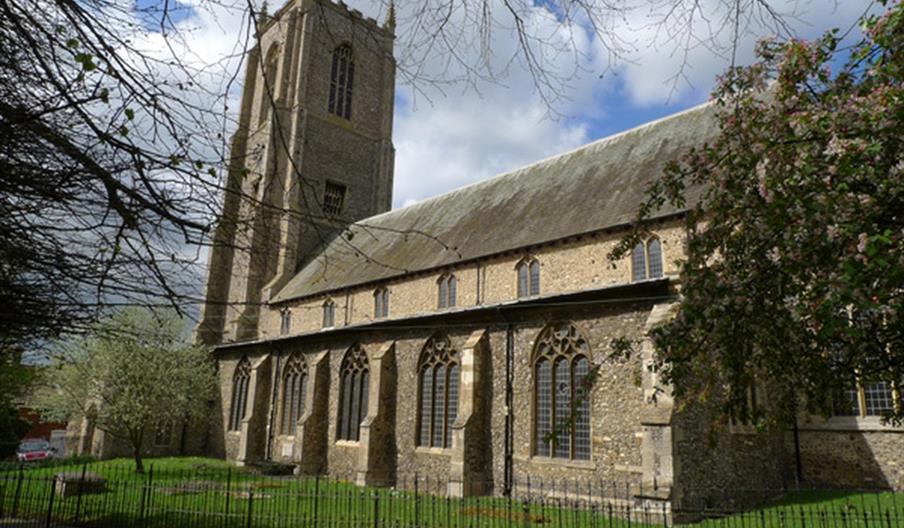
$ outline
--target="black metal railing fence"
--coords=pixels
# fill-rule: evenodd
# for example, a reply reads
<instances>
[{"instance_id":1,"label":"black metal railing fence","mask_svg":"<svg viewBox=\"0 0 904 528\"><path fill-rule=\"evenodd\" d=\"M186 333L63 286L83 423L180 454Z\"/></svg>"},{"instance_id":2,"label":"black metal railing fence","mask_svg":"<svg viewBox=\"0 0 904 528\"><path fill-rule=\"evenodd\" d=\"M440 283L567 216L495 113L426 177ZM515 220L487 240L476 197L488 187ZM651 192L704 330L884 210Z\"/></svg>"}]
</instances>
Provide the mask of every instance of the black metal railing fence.
<instances>
[{"instance_id":1,"label":"black metal railing fence","mask_svg":"<svg viewBox=\"0 0 904 528\"><path fill-rule=\"evenodd\" d=\"M240 470L199 467L187 469L151 468L139 475L131 467L86 463L79 466L40 467L0 466L0 523L28 521L34 526L253 528L308 527L345 528L628 528L683 526L738 528L893 528L904 527L904 495L884 491L721 489L682 491L689 496L706 497L706 501L673 501L667 489L627 482L606 482L589 480L524 478L514 483L510 496L486 495L460 497L455 493L463 484L419 475L398 479L389 487L359 487L345 481L324 478L259 475ZM489 482L481 489L494 491ZM746 505L742 497L751 497Z\"/></svg>"}]
</instances>

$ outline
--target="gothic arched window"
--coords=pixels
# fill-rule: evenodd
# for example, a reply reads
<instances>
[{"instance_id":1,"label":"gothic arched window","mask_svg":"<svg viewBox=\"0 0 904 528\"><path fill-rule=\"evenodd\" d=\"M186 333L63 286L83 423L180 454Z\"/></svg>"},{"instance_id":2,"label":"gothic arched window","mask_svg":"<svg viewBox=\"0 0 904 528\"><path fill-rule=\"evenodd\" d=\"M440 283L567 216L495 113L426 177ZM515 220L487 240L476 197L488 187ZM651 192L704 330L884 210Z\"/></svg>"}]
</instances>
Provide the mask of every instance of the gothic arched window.
<instances>
[{"instance_id":1,"label":"gothic arched window","mask_svg":"<svg viewBox=\"0 0 904 528\"><path fill-rule=\"evenodd\" d=\"M346 351L340 369L340 395L337 431L338 440L358 441L359 437L359 430L360 424L367 412L369 380L368 361L366 353L360 345L355 344Z\"/></svg>"},{"instance_id":2,"label":"gothic arched window","mask_svg":"<svg viewBox=\"0 0 904 528\"><path fill-rule=\"evenodd\" d=\"M281 406L281 422L280 433L284 435L294 435L296 424L304 412L305 394L307 379L307 366L302 356L296 355L289 359L286 366L283 381L283 388Z\"/></svg>"},{"instance_id":3,"label":"gothic arched window","mask_svg":"<svg viewBox=\"0 0 904 528\"><path fill-rule=\"evenodd\" d=\"M645 242L639 242L634 248L632 252L632 281L638 281L662 277L663 273L662 252L661 241L655 236L649 239Z\"/></svg>"},{"instance_id":4,"label":"gothic arched window","mask_svg":"<svg viewBox=\"0 0 904 528\"><path fill-rule=\"evenodd\" d=\"M516 266L517 276L517 294L519 298L537 295L540 293L540 265L537 259L530 257L526 257L520 261Z\"/></svg>"},{"instance_id":5,"label":"gothic arched window","mask_svg":"<svg viewBox=\"0 0 904 528\"><path fill-rule=\"evenodd\" d=\"M454 307L456 305L457 285L457 280L454 274L444 274L437 280L438 288L438 308Z\"/></svg>"},{"instance_id":6,"label":"gothic arched window","mask_svg":"<svg viewBox=\"0 0 904 528\"><path fill-rule=\"evenodd\" d=\"M270 114L276 97L276 80L278 65L279 54L277 45L272 45L268 51L264 65L262 80L260 91L261 95L259 104L258 115L259 119L258 124L262 124Z\"/></svg>"},{"instance_id":7,"label":"gothic arched window","mask_svg":"<svg viewBox=\"0 0 904 528\"><path fill-rule=\"evenodd\" d=\"M323 315L322 328L328 328L335 326L335 302L329 299L323 303Z\"/></svg>"},{"instance_id":8,"label":"gothic arched window","mask_svg":"<svg viewBox=\"0 0 904 528\"><path fill-rule=\"evenodd\" d=\"M590 401L588 389L584 381L590 370L590 347L587 341L572 323L556 323L545 328L539 335L532 359L534 376L534 455L567 459L590 460Z\"/></svg>"},{"instance_id":9,"label":"gothic arched window","mask_svg":"<svg viewBox=\"0 0 904 528\"><path fill-rule=\"evenodd\" d=\"M233 378L231 405L228 426L228 430L233 431L240 429L242 420L245 418L250 380L251 368L250 362L247 357L243 357L239 362L236 367Z\"/></svg>"},{"instance_id":10,"label":"gothic arched window","mask_svg":"<svg viewBox=\"0 0 904 528\"><path fill-rule=\"evenodd\" d=\"M354 63L351 45L343 44L334 49L332 56L328 108L329 112L345 119L351 119L351 108L354 74Z\"/></svg>"},{"instance_id":11,"label":"gothic arched window","mask_svg":"<svg viewBox=\"0 0 904 528\"><path fill-rule=\"evenodd\" d=\"M457 418L459 394L460 370L458 355L446 336L434 336L429 339L421 353L418 370L419 375L418 435L417 442L418 446L450 448L452 443L452 426Z\"/></svg>"},{"instance_id":12,"label":"gothic arched window","mask_svg":"<svg viewBox=\"0 0 904 528\"><path fill-rule=\"evenodd\" d=\"M382 287L374 291L374 319L378 318L387 317L389 314L389 289Z\"/></svg>"}]
</instances>

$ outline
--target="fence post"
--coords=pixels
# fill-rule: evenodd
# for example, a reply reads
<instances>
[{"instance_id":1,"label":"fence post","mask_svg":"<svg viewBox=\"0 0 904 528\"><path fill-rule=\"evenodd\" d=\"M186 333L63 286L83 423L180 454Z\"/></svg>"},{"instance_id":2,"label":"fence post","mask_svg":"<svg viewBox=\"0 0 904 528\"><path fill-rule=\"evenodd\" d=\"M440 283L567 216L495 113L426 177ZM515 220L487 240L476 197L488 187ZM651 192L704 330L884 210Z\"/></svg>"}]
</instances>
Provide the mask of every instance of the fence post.
<instances>
[{"instance_id":1,"label":"fence post","mask_svg":"<svg viewBox=\"0 0 904 528\"><path fill-rule=\"evenodd\" d=\"M379 528L379 493L376 491L374 491L373 496L374 501L373 512L374 519L373 522L373 528Z\"/></svg>"},{"instance_id":2,"label":"fence post","mask_svg":"<svg viewBox=\"0 0 904 528\"><path fill-rule=\"evenodd\" d=\"M45 525L46 528L50 528L52 520L52 516L54 503L55 491L56 476L54 475L50 481L50 491L49 502Z\"/></svg>"},{"instance_id":3,"label":"fence post","mask_svg":"<svg viewBox=\"0 0 904 528\"><path fill-rule=\"evenodd\" d=\"M227 469L225 505L223 525L224 527L228 527L229 523L230 504L231 492L231 467Z\"/></svg>"},{"instance_id":4,"label":"fence post","mask_svg":"<svg viewBox=\"0 0 904 528\"><path fill-rule=\"evenodd\" d=\"M414 496L415 502L414 507L415 527L420 527L420 515L418 485L418 475L415 471L414 478Z\"/></svg>"},{"instance_id":5,"label":"fence post","mask_svg":"<svg viewBox=\"0 0 904 528\"><path fill-rule=\"evenodd\" d=\"M249 490L248 508L247 513L246 528L251 528L252 524L253 497L253 490Z\"/></svg>"},{"instance_id":6,"label":"fence post","mask_svg":"<svg viewBox=\"0 0 904 528\"><path fill-rule=\"evenodd\" d=\"M18 513L18 507L20 499L22 486L24 478L24 470L22 465L20 462L19 470L14 497L12 509L12 517L15 518Z\"/></svg>"},{"instance_id":7,"label":"fence post","mask_svg":"<svg viewBox=\"0 0 904 528\"><path fill-rule=\"evenodd\" d=\"M524 500L523 507L523 513L522 524L524 528L528 528L530 524L530 517L529 498Z\"/></svg>"},{"instance_id":8,"label":"fence post","mask_svg":"<svg viewBox=\"0 0 904 528\"><path fill-rule=\"evenodd\" d=\"M81 504L82 500L83 486L87 468L87 463L84 463L82 469L77 487L77 499L75 515L74 524L78 525L80 518Z\"/></svg>"},{"instance_id":9,"label":"fence post","mask_svg":"<svg viewBox=\"0 0 904 528\"><path fill-rule=\"evenodd\" d=\"M320 477L319 473L315 478L314 498L313 509L313 526L316 527L319 525L319 499Z\"/></svg>"}]
</instances>

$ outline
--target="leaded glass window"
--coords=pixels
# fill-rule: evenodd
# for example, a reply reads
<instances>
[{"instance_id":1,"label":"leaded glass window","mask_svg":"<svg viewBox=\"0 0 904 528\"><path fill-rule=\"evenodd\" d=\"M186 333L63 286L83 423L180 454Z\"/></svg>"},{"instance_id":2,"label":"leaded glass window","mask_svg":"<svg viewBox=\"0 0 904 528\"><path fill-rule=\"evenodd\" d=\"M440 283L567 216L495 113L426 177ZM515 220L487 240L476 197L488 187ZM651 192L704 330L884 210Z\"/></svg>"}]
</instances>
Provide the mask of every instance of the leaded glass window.
<instances>
[{"instance_id":1,"label":"leaded glass window","mask_svg":"<svg viewBox=\"0 0 904 528\"><path fill-rule=\"evenodd\" d=\"M291 314L290 310L286 309L280 313L280 334L283 335L290 333L291 329Z\"/></svg>"},{"instance_id":2,"label":"leaded glass window","mask_svg":"<svg viewBox=\"0 0 904 528\"><path fill-rule=\"evenodd\" d=\"M557 458L586 460L590 459L590 395L584 380L590 371L590 345L576 327L569 323L556 323L545 328L539 335L533 358L534 384L534 454L540 456L551 456Z\"/></svg>"},{"instance_id":3,"label":"leaded glass window","mask_svg":"<svg viewBox=\"0 0 904 528\"><path fill-rule=\"evenodd\" d=\"M360 425L367 413L369 383L367 355L363 348L356 344L347 350L340 368L340 395L337 434L339 440L357 441L359 437L359 431Z\"/></svg>"},{"instance_id":4,"label":"leaded glass window","mask_svg":"<svg viewBox=\"0 0 904 528\"><path fill-rule=\"evenodd\" d=\"M323 317L322 326L325 328L333 327L335 324L335 303L331 300L327 300L323 305Z\"/></svg>"},{"instance_id":5,"label":"leaded glass window","mask_svg":"<svg viewBox=\"0 0 904 528\"><path fill-rule=\"evenodd\" d=\"M663 273L662 250L661 241L656 237L652 237L645 242L638 243L634 248L631 255L632 269L632 281L640 281L648 279L653 279L662 277Z\"/></svg>"},{"instance_id":6,"label":"leaded glass window","mask_svg":"<svg viewBox=\"0 0 904 528\"><path fill-rule=\"evenodd\" d=\"M516 267L517 275L517 290L519 298L528 296L539 295L540 291L540 263L534 258L525 258L518 263Z\"/></svg>"},{"instance_id":7,"label":"leaded glass window","mask_svg":"<svg viewBox=\"0 0 904 528\"><path fill-rule=\"evenodd\" d=\"M374 318L381 318L389 316L389 289L385 288L378 288L374 293Z\"/></svg>"},{"instance_id":8,"label":"leaded glass window","mask_svg":"<svg viewBox=\"0 0 904 528\"><path fill-rule=\"evenodd\" d=\"M659 239L654 237L647 242L648 277L652 279L662 277L663 273L661 243Z\"/></svg>"},{"instance_id":9,"label":"leaded glass window","mask_svg":"<svg viewBox=\"0 0 904 528\"><path fill-rule=\"evenodd\" d=\"M645 247L643 243L638 243L634 248L632 255L632 281L640 281L646 279L646 260Z\"/></svg>"},{"instance_id":10,"label":"leaded glass window","mask_svg":"<svg viewBox=\"0 0 904 528\"><path fill-rule=\"evenodd\" d=\"M281 407L281 423L280 432L284 435L294 435L296 425L304 411L305 396L307 377L307 366L302 356L293 356L287 363L283 380L283 387Z\"/></svg>"},{"instance_id":11,"label":"leaded glass window","mask_svg":"<svg viewBox=\"0 0 904 528\"><path fill-rule=\"evenodd\" d=\"M421 353L419 361L419 396L418 437L417 442L418 446L449 448L452 443L452 427L457 417L459 394L460 372L458 353L452 348L451 343L446 336L435 336L430 338Z\"/></svg>"},{"instance_id":12,"label":"leaded glass window","mask_svg":"<svg viewBox=\"0 0 904 528\"><path fill-rule=\"evenodd\" d=\"M243 357L239 362L233 376L232 394L228 426L228 430L234 431L239 429L246 413L247 401L250 381L251 367L250 362L247 357Z\"/></svg>"},{"instance_id":13,"label":"leaded glass window","mask_svg":"<svg viewBox=\"0 0 904 528\"><path fill-rule=\"evenodd\" d=\"M328 106L329 112L345 119L351 119L352 97L354 78L354 63L351 45L343 44L334 49L332 56Z\"/></svg>"},{"instance_id":14,"label":"leaded glass window","mask_svg":"<svg viewBox=\"0 0 904 528\"><path fill-rule=\"evenodd\" d=\"M545 357L540 357L536 362L534 367L535 373L535 454L542 456L550 456L552 441L551 437L552 405L552 387L551 362Z\"/></svg>"},{"instance_id":15,"label":"leaded glass window","mask_svg":"<svg viewBox=\"0 0 904 528\"><path fill-rule=\"evenodd\" d=\"M892 385L886 381L872 381L863 384L865 411L865 416L881 416L886 413L894 412L894 399Z\"/></svg>"},{"instance_id":16,"label":"leaded glass window","mask_svg":"<svg viewBox=\"0 0 904 528\"><path fill-rule=\"evenodd\" d=\"M456 277L451 274L444 274L437 280L438 288L438 308L442 309L443 308L453 307L456 305L457 281Z\"/></svg>"}]
</instances>

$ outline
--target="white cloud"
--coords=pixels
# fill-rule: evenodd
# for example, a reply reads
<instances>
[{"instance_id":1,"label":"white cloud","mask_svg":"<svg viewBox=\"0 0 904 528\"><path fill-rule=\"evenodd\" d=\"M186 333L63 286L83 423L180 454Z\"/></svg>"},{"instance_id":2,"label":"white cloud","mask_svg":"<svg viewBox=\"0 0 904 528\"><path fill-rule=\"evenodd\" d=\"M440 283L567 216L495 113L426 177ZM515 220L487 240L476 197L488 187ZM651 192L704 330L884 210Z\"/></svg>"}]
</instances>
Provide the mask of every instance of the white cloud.
<instances>
[{"instance_id":1,"label":"white cloud","mask_svg":"<svg viewBox=\"0 0 904 528\"><path fill-rule=\"evenodd\" d=\"M552 44L541 58L546 66L560 75L567 98L554 102L559 119L549 113L523 64L512 60L519 45L500 1L493 0L494 13L503 21L493 31L488 60L493 71L508 73L497 84L479 83L475 88L467 84L437 86L422 82L413 89L399 78L394 137L396 150L394 206L402 206L526 164L596 139L591 123L602 118L601 108L627 105L645 109L668 103L690 104L704 99L728 61L700 43L694 43L686 56L676 50L675 35L655 26L650 12L636 8L612 26L618 37L637 48L602 81L598 76L606 69L608 56L604 44L579 29L572 34L563 33L554 16L539 3L526 13L525 24ZM183 40L177 49L195 65L206 68L203 80L209 93L223 93L229 85L225 81L235 69L236 58L247 23L243 0L230 5L191 0L197 15L180 23ZM788 13L798 8L790 22L798 35L811 38L831 26L849 26L865 7L857 2L840 2L833 8L822 2L777 0L778 11ZM750 62L755 39L773 31L755 19L738 45L739 63ZM426 55L421 72L425 77L442 72L449 78L461 73L453 63L449 71L448 55ZM468 62L479 62L480 52L466 34L477 29L465 22L457 51ZM703 0L700 4L703 11L696 23L722 20L725 0ZM385 16L385 3L368 0L351 0L348 4L381 21ZM168 54L159 35L149 35L146 45ZM412 57L412 50L403 48L411 40L397 40L397 57ZM406 20L405 10L421 6L421 2L399 2L400 21ZM728 45L731 31L716 26L717 42ZM670 81L684 61L686 78L674 84ZM459 10L453 12L450 24L460 23L468 15ZM575 52L581 57L580 72L573 76ZM237 90L232 90L230 109L235 112ZM397 33L404 34L408 28L400 27Z\"/></svg>"},{"instance_id":2,"label":"white cloud","mask_svg":"<svg viewBox=\"0 0 904 528\"><path fill-rule=\"evenodd\" d=\"M670 101L696 102L705 98L715 83L716 77L731 64L730 50L733 44L733 13L734 3L723 0L704 0L699 3L700 10L692 17L693 26L700 29L694 37L712 36L711 42L682 40L684 35L680 30L686 27L687 22L662 25L655 22L660 19L648 12L635 11L621 30L623 38L632 40L637 48L618 69L622 82L620 96L641 107L663 104ZM864 11L866 4L851 1L839 2L813 2L802 0L774 0L769 4L786 20L787 28L776 26L768 13L763 12L757 2L747 6L748 16L742 16L735 60L740 65L753 62L755 43L766 36L787 37L789 32L796 38L813 39L834 26L847 30Z\"/></svg>"}]
</instances>

